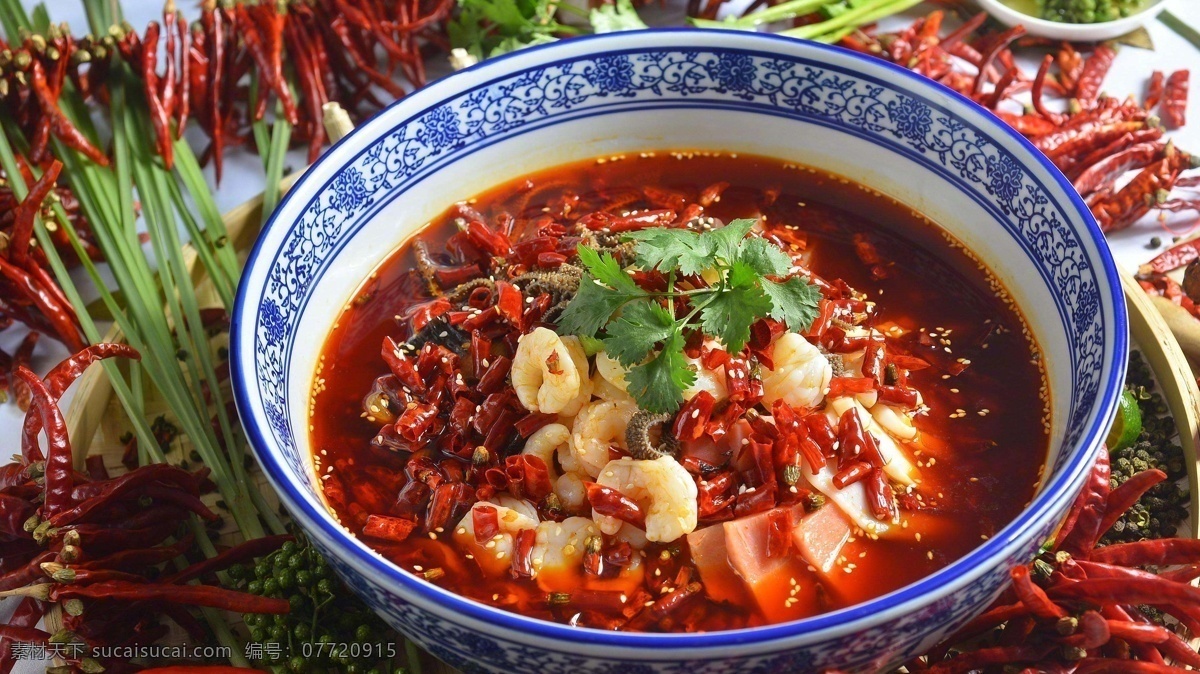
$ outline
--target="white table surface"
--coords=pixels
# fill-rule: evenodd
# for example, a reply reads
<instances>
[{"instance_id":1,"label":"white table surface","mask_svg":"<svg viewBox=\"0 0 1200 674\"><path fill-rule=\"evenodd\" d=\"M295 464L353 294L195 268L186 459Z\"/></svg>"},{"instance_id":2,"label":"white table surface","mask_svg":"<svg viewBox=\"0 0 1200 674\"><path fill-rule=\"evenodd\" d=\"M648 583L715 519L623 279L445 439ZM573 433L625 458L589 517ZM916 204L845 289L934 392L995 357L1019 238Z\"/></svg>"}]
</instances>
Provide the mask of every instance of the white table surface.
<instances>
[{"instance_id":1,"label":"white table surface","mask_svg":"<svg viewBox=\"0 0 1200 674\"><path fill-rule=\"evenodd\" d=\"M1189 125L1170 134L1180 148L1200 154L1200 52L1159 22L1153 21L1147 26L1156 49L1152 51L1123 46L1102 88L1113 95L1142 97L1149 74L1156 69L1169 73L1177 68L1195 68L1189 99ZM1189 213L1162 223L1154 216L1149 216L1125 231L1110 235L1109 241L1117 262L1130 271L1156 254L1147 246L1150 239L1157 235L1163 243L1160 249L1169 246L1171 237L1200 224L1197 214ZM226 158L224 179L215 194L218 208L224 213L261 192L264 177L259 159L247 153L235 151ZM64 22L76 28L77 33L85 32L87 25L81 3L74 0L48 0L47 5L56 24ZM161 3L157 0L125 0L126 19L134 26L143 27L151 20L160 19ZM22 415L12 403L0 405L0 438L6 438L2 445L18 452L16 441ZM43 339L35 352L33 366L43 373L68 354L64 348L52 340ZM1200 0L1169 0L1174 15L1200 30ZM20 342L24 332L13 328L0 337L0 347L10 351ZM660 19L666 23L680 16L678 9L659 10L652 7L650 12L663 15ZM301 168L305 159L301 151L293 151L289 156L291 168ZM26 674L40 670L40 663L21 663L16 672ZM180 3L189 19L195 18L198 3ZM6 616L10 608L0 603L0 616ZM1032 72L1037 64L1024 63L1026 70ZM888 29L895 23L886 21L881 28ZM22 0L27 7L35 3ZM211 169L207 175L212 184Z\"/></svg>"}]
</instances>

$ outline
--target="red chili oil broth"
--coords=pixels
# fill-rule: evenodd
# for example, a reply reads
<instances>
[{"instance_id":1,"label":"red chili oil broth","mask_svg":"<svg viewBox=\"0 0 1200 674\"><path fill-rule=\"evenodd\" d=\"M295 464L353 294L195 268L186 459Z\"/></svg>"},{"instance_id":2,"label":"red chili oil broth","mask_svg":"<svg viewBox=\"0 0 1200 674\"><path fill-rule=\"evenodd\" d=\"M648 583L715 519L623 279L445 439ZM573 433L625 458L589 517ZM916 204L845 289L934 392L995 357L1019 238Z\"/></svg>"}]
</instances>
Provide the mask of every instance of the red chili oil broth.
<instances>
[{"instance_id":1,"label":"red chili oil broth","mask_svg":"<svg viewBox=\"0 0 1200 674\"><path fill-rule=\"evenodd\" d=\"M930 409L913 420L930 450L913 457L919 467L921 511L903 514L902 536L872 540L860 533L843 550L830 581L818 582L810 572L795 585L780 580L777 592L782 609L766 615L751 602L738 605L703 598L702 618L686 626L694 630L732 629L790 620L859 603L915 582L961 557L1012 521L1034 496L1048 450L1044 374L1023 319L990 273L956 241L913 210L844 178L754 155L651 154L583 162L550 169L493 188L468 203L489 219L503 212L517 215L519 225L570 190L581 197L579 206L626 201L622 209L655 208L642 197L645 185L679 191L695 201L706 187L722 180L730 184L705 213L723 220L764 214L767 228L787 227L802 240L812 270L826 279L841 278L877 303L878 321L892 321L909 332L901 341L913 354L935 365L908 375ZM333 505L336 516L358 536L366 513L385 513L404 478L405 455L370 447L378 427L364 418L362 400L376 378L388 370L378 355L383 337L408 338L405 310L430 297L417 271L409 240L374 272L342 315L324 345L312 418L312 437L319 471L344 489L347 503ZM534 580L487 579L454 545L448 529L442 537L415 535L396 545L365 539L394 563L419 575L440 568L435 583L461 595L536 618L610 629L621 607L580 612L552 607ZM452 208L417 235L437 252L456 230L457 211ZM884 260L886 278L877 278L855 253L854 234L866 234ZM690 562L684 538L670 545L648 544L647 561L673 555L664 574Z\"/></svg>"}]
</instances>

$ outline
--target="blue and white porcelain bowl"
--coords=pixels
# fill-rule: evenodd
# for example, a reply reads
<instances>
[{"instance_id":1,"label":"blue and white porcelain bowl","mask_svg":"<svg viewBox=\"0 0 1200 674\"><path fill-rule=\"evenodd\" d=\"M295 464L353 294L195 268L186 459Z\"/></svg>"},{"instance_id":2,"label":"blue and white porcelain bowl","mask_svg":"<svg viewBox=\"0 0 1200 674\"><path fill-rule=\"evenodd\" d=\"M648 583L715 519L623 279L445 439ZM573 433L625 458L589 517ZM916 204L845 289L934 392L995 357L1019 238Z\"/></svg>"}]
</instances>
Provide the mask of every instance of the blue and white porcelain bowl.
<instances>
[{"instance_id":1,"label":"blue and white porcelain bowl","mask_svg":"<svg viewBox=\"0 0 1200 674\"><path fill-rule=\"evenodd\" d=\"M906 70L837 48L755 33L658 29L575 39L512 53L437 82L383 111L330 150L292 189L264 230L249 260L235 309L232 358L238 407L257 456L287 507L356 593L403 633L442 659L469 672L605 674L667 673L702 674L878 670L918 654L980 612L1003 589L1010 566L1026 563L1058 523L1085 479L1115 407L1127 360L1126 314L1112 258L1089 212L1064 177L1024 139L969 100ZM709 150L767 155L832 171L884 192L931 217L983 259L1020 304L1041 348L1051 388L1051 451L1042 489L1017 520L966 556L928 578L863 604L803 621L708 634L632 634L573 628L503 612L454 595L392 565L344 530L328 513L315 484L307 419L315 365L329 329L360 283L401 243L451 204L513 177L568 162L618 153L668 149Z\"/></svg>"}]
</instances>

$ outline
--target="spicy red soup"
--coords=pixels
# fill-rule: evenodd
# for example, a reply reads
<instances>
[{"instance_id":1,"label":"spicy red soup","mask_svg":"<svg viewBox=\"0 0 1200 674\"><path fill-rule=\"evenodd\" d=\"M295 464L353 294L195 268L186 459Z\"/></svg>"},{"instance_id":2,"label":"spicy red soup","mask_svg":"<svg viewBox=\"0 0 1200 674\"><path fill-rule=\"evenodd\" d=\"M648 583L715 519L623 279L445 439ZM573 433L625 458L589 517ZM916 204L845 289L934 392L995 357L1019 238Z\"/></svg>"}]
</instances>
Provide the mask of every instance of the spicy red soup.
<instances>
[{"instance_id":1,"label":"spicy red soup","mask_svg":"<svg viewBox=\"0 0 1200 674\"><path fill-rule=\"evenodd\" d=\"M327 338L314 386L312 433L317 470L330 508L349 530L406 570L459 594L527 616L602 629L652 631L719 631L798 619L861 602L918 580L966 554L1015 518L1035 492L1048 451L1046 386L1035 343L1011 299L981 262L918 213L845 179L768 158L701 153L643 153L567 165L512 181L446 211L371 275Z\"/></svg>"}]
</instances>

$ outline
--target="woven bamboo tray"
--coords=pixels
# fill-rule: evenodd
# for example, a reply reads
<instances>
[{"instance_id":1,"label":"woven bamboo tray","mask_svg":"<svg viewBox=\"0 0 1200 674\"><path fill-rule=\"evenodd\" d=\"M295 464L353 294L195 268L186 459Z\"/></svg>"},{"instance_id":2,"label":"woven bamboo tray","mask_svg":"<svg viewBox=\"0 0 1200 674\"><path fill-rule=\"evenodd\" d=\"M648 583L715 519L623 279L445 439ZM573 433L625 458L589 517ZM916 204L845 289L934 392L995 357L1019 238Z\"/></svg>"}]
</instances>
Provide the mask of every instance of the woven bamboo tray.
<instances>
[{"instance_id":1,"label":"woven bamboo tray","mask_svg":"<svg viewBox=\"0 0 1200 674\"><path fill-rule=\"evenodd\" d=\"M1130 274L1121 272L1130 318L1131 337L1154 371L1159 387L1179 428L1179 439L1188 464L1191 500L1190 508L1191 516L1180 534L1195 538L1200 537L1200 491L1196 451L1200 418L1200 393L1197 389L1196 374L1168 325L1148 295L1139 287ZM90 454L103 454L107 466L116 474L124 471L121 460L124 447L119 438L130 428L126 415L101 368L91 368L79 381L66 417L76 453L76 463L82 467L83 458ZM230 211L223 217L229 236L240 252L248 251L256 238L261 220L262 200L258 197ZM191 249L184 249L203 298L205 287L202 268L196 264ZM456 674L456 670L428 658L424 670L436 674ZM188 449L184 438L169 456L184 458ZM260 474L256 480L273 502L275 497ZM114 329L107 337L111 340L121 340L121 334ZM152 418L158 412L148 400L148 414ZM290 187L297 175L285 179L284 188ZM1192 362L1200 366L1200 349ZM1189 319L1200 331L1200 322ZM239 618L231 614L232 621Z\"/></svg>"}]
</instances>

